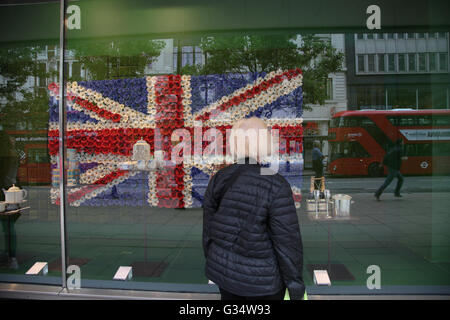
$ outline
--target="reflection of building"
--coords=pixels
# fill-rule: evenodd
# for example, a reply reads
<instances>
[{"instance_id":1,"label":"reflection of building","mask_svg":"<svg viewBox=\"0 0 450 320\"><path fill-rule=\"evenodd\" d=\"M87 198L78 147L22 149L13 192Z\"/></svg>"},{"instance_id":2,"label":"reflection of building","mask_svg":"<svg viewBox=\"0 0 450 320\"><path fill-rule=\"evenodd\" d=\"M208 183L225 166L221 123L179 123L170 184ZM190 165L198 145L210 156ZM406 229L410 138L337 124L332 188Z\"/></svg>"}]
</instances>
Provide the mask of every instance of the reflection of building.
<instances>
[{"instance_id":1,"label":"reflection of building","mask_svg":"<svg viewBox=\"0 0 450 320\"><path fill-rule=\"evenodd\" d=\"M392 33L346 34L345 47L347 58L347 64L348 70L347 74L349 105L349 110L368 109L379 109L410 108L418 109L427 108L449 108L449 92L450 88L449 65L449 34L444 32L437 33Z\"/></svg>"},{"instance_id":2,"label":"reflection of building","mask_svg":"<svg viewBox=\"0 0 450 320\"><path fill-rule=\"evenodd\" d=\"M324 105L314 105L306 106L303 113L304 125L304 158L305 168L312 168L312 163L311 156L312 144L314 140L318 140L322 142L322 151L324 155L328 155L328 144L327 140L329 123L334 114L341 111L347 110L346 66L344 61L341 72L330 74L326 82L328 99L326 100ZM341 52L345 52L344 34L329 34L327 35L317 35L322 39L326 41L330 41L332 46ZM309 111L306 107L311 107Z\"/></svg>"}]
</instances>

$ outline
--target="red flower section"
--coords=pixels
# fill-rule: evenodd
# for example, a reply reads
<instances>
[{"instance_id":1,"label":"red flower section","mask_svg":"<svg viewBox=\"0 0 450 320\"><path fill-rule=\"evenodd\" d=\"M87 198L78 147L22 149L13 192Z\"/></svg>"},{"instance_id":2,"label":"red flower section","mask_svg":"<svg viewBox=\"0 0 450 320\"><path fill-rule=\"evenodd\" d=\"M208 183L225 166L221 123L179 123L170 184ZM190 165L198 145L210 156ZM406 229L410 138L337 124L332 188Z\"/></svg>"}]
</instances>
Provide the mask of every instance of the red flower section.
<instances>
[{"instance_id":1,"label":"red flower section","mask_svg":"<svg viewBox=\"0 0 450 320\"><path fill-rule=\"evenodd\" d=\"M154 143L161 143L162 149L166 154L167 161L171 155L172 145L170 142L171 135L174 130L180 128L184 128L184 120L182 98L181 76L177 75L171 75L167 76L158 76L155 85L156 119L156 127L162 135ZM178 207L184 207L183 195L184 183L183 179L185 175L182 165L177 165L174 171L168 170L157 172L157 190L158 206L171 208Z\"/></svg>"},{"instance_id":2,"label":"red flower section","mask_svg":"<svg viewBox=\"0 0 450 320\"><path fill-rule=\"evenodd\" d=\"M101 117L106 119L111 120L116 123L120 121L121 117L120 115L100 108L96 105L88 101L78 97L75 99L75 103L83 108L95 113Z\"/></svg>"},{"instance_id":3,"label":"red flower section","mask_svg":"<svg viewBox=\"0 0 450 320\"><path fill-rule=\"evenodd\" d=\"M126 171L119 170L114 172L113 172L94 182L94 184L106 185L107 184L112 181L124 175Z\"/></svg>"},{"instance_id":4,"label":"red flower section","mask_svg":"<svg viewBox=\"0 0 450 320\"><path fill-rule=\"evenodd\" d=\"M67 148L75 149L79 152L84 152L90 154L98 154L102 153L107 154L113 154L127 156L131 155L133 146L135 142L142 138L149 143L152 149L154 142L154 133L153 129L105 129L96 131L86 130L72 130L67 132L66 139ZM52 155L57 155L59 151L58 130L49 131L49 138L48 142L49 146L49 153Z\"/></svg>"}]
</instances>

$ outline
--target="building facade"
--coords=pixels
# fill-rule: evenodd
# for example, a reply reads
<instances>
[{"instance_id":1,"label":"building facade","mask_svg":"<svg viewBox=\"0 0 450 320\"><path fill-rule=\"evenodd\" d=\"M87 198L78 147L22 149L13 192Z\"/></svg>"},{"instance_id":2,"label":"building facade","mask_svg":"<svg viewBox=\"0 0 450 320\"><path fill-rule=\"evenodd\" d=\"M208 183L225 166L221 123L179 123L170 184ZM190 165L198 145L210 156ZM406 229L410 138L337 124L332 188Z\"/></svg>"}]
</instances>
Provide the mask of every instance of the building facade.
<instances>
[{"instance_id":1,"label":"building facade","mask_svg":"<svg viewBox=\"0 0 450 320\"><path fill-rule=\"evenodd\" d=\"M349 103L348 110L409 108L416 109L449 109L450 78L449 69L449 32L411 32L409 33L373 33L347 34L345 40L348 70L347 77Z\"/></svg>"}]
</instances>

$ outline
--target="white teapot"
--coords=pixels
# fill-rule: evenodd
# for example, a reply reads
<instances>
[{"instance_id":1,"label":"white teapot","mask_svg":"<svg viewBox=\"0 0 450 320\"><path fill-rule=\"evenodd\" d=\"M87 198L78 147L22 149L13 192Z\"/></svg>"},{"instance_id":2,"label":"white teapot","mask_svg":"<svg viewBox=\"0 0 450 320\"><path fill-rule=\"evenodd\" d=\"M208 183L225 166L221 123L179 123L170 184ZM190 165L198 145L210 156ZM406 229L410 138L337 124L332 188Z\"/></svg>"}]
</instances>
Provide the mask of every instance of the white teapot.
<instances>
[{"instance_id":1,"label":"white teapot","mask_svg":"<svg viewBox=\"0 0 450 320\"><path fill-rule=\"evenodd\" d=\"M7 190L3 189L2 189L5 195L5 202L10 204L14 204L21 203L27 196L27 191L23 189L21 189L17 187L13 184L14 185Z\"/></svg>"}]
</instances>

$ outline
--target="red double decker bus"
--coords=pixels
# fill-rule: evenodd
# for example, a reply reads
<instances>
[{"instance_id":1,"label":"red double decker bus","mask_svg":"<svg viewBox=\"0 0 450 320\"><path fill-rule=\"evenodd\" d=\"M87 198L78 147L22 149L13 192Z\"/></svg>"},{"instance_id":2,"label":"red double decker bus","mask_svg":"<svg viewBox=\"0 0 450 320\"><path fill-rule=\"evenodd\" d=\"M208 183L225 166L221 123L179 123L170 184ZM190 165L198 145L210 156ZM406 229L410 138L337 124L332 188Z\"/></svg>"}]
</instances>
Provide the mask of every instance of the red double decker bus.
<instances>
[{"instance_id":1,"label":"red double decker bus","mask_svg":"<svg viewBox=\"0 0 450 320\"><path fill-rule=\"evenodd\" d=\"M404 142L405 154L408 158L402 162L401 173L409 175L445 174L450 173L450 110L424 110L399 109L382 111L375 110L345 111L337 113L331 120L328 139L330 151L328 165L329 173L333 175L359 175L380 176L387 173L387 168L382 169L379 165L386 153L394 145L396 140L401 138Z\"/></svg>"},{"instance_id":2,"label":"red double decker bus","mask_svg":"<svg viewBox=\"0 0 450 320\"><path fill-rule=\"evenodd\" d=\"M49 185L51 182L51 171L50 158L48 153L47 130L8 130L7 133L10 137L14 139L15 144L15 148L18 153L20 161L17 176L17 180L21 185L40 184L45 184Z\"/></svg>"}]
</instances>

